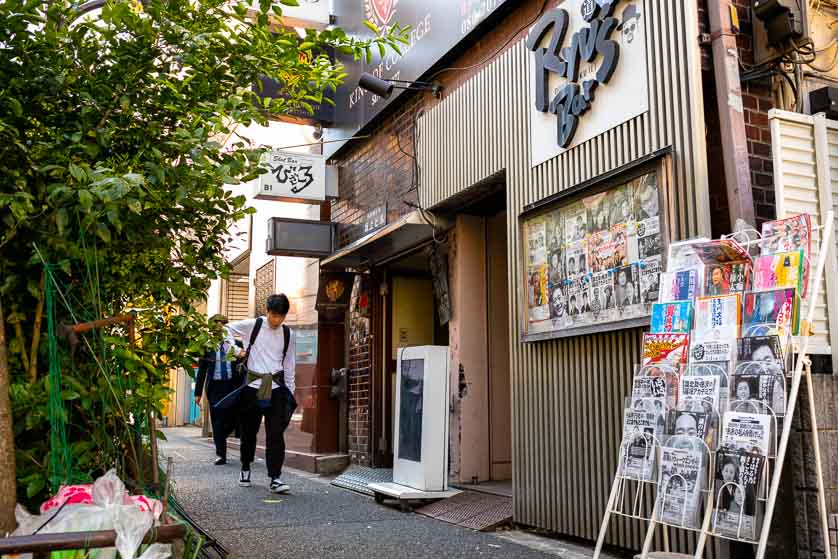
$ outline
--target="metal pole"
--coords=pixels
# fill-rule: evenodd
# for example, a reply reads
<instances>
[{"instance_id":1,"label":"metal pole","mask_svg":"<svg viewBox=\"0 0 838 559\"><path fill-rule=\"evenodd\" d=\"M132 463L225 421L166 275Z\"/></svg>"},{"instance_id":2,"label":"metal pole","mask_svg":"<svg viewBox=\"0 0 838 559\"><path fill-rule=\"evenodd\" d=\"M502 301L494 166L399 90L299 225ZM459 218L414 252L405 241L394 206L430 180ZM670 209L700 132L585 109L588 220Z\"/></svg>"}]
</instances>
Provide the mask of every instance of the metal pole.
<instances>
[{"instance_id":1,"label":"metal pole","mask_svg":"<svg viewBox=\"0 0 838 559\"><path fill-rule=\"evenodd\" d=\"M772 478L756 559L764 559L775 505L780 483L780 479L791 430L792 420L802 375L803 363L807 353L811 336L804 335L802 344L798 353L798 357L792 379L792 385L788 401L786 417L776 459L775 471ZM809 295L809 307L805 324L810 325L814 318L816 303L820 293L824 269L833 227L834 212L830 210L823 225L814 288ZM821 477L818 483L821 487L823 482ZM823 543L828 547L829 543L828 539Z\"/></svg>"},{"instance_id":2,"label":"metal pole","mask_svg":"<svg viewBox=\"0 0 838 559\"><path fill-rule=\"evenodd\" d=\"M729 0L708 0L713 57L713 61L723 154L727 195L729 207L730 223L734 227L737 218L741 218L750 224L754 224L754 212L743 104L739 73L739 62L736 35L732 30L731 21L731 6Z\"/></svg>"}]
</instances>

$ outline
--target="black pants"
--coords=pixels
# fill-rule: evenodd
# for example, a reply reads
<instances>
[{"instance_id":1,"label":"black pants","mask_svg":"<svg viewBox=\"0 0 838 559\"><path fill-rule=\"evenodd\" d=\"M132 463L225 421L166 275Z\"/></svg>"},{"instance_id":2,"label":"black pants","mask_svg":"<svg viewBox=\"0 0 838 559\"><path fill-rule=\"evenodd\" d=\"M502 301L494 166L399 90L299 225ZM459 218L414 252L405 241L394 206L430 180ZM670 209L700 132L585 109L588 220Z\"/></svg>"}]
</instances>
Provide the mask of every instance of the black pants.
<instances>
[{"instance_id":1,"label":"black pants","mask_svg":"<svg viewBox=\"0 0 838 559\"><path fill-rule=\"evenodd\" d=\"M289 424L296 405L293 396L285 386L281 386L272 390L270 408L264 409L257 404L257 392L255 388L247 387L243 389L240 399L240 412L242 432L241 443L241 460L243 469L248 469L255 458L256 440L263 416L265 420L266 434L266 459L268 474L271 478L280 477L285 456L285 445L284 434Z\"/></svg>"},{"instance_id":2,"label":"black pants","mask_svg":"<svg viewBox=\"0 0 838 559\"><path fill-rule=\"evenodd\" d=\"M207 388L207 396L210 403L210 416L213 433L213 438L217 456L221 457L226 459L227 443L227 439L231 433L238 428L237 411L235 407L229 408L217 408L213 405L235 389L237 385L232 381L213 381Z\"/></svg>"},{"instance_id":3,"label":"black pants","mask_svg":"<svg viewBox=\"0 0 838 559\"><path fill-rule=\"evenodd\" d=\"M210 415L213 432L213 439L216 451L216 455L226 459L227 451L227 439L232 432L236 429L236 415L234 409L223 409L217 408L210 406Z\"/></svg>"}]
</instances>

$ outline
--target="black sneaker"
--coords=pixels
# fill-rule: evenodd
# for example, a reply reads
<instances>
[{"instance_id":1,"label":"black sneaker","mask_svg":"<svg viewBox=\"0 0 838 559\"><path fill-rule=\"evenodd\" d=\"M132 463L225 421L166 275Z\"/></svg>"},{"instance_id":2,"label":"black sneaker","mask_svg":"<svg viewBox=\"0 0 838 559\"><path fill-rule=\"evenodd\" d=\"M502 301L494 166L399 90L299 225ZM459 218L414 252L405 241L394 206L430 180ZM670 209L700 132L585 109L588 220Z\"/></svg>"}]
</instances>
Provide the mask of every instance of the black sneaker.
<instances>
[{"instance_id":1,"label":"black sneaker","mask_svg":"<svg viewBox=\"0 0 838 559\"><path fill-rule=\"evenodd\" d=\"M269 488L270 492L274 493L283 494L290 492L290 487L286 484L281 481L280 478L272 478L270 484Z\"/></svg>"},{"instance_id":2,"label":"black sneaker","mask_svg":"<svg viewBox=\"0 0 838 559\"><path fill-rule=\"evenodd\" d=\"M251 470L241 470L240 474L239 483L240 487L251 487Z\"/></svg>"},{"instance_id":3,"label":"black sneaker","mask_svg":"<svg viewBox=\"0 0 838 559\"><path fill-rule=\"evenodd\" d=\"M227 463L226 458L222 457L219 457L215 460L214 465L221 466L219 465L224 465Z\"/></svg>"}]
</instances>

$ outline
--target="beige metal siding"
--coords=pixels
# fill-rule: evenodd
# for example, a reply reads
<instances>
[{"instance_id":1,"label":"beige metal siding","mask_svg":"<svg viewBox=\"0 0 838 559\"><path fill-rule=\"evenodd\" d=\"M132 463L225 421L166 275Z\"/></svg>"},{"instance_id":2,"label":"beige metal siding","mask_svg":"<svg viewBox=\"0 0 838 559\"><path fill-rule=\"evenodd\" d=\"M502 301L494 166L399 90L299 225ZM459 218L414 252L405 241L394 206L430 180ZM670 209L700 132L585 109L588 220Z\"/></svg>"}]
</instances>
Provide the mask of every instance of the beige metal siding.
<instances>
[{"instance_id":1,"label":"beige metal siding","mask_svg":"<svg viewBox=\"0 0 838 559\"><path fill-rule=\"evenodd\" d=\"M522 40L501 55L476 77L453 92L419 120L420 195L423 207L432 207L486 178L505 170L507 191L511 333L514 520L594 541L609 494L621 434L623 399L628 393L633 368L640 358L641 330L626 330L548 342L521 344L521 303L519 214L525 206L670 146L673 150L673 191L669 199L670 238L677 239L709 233L709 220L696 2L645 2L651 111L534 168L530 166L529 129L529 90L530 56ZM642 545L643 528L638 522L616 519L609 528L607 542L637 549ZM673 548L685 548L684 533L672 534Z\"/></svg>"},{"instance_id":2,"label":"beige metal siding","mask_svg":"<svg viewBox=\"0 0 838 559\"><path fill-rule=\"evenodd\" d=\"M827 207L838 211L838 122L826 120L823 116L815 117L782 111L772 111L770 117L772 134L777 212L779 219L801 213L812 214L813 227L819 225ZM830 354L832 350L830 331L838 331L838 284L834 281L825 281L820 297L816 300L815 335L810 342L810 353ZM811 266L813 270L818 257L818 248L820 241L820 230L813 233ZM835 256L835 242L827 263L826 278L836 277ZM831 320L828 308L836 309ZM815 279L811 273L810 289ZM804 316L808 308L805 303L803 309ZM833 366L838 368L838 360L834 360Z\"/></svg>"}]
</instances>

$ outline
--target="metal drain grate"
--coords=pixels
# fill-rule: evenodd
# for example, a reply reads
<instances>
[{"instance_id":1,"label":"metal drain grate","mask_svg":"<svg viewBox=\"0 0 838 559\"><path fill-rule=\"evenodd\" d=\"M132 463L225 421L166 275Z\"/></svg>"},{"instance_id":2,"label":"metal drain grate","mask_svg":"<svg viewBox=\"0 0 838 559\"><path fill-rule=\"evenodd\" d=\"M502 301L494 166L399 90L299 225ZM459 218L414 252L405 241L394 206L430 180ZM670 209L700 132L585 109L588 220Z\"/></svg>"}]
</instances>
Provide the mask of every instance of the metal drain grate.
<instances>
[{"instance_id":1,"label":"metal drain grate","mask_svg":"<svg viewBox=\"0 0 838 559\"><path fill-rule=\"evenodd\" d=\"M383 468L377 469L361 467L355 467L346 471L331 482L331 485L361 493L370 496L374 496L373 492L368 489L368 484L373 483L384 483L393 481L393 470Z\"/></svg>"},{"instance_id":2,"label":"metal drain grate","mask_svg":"<svg viewBox=\"0 0 838 559\"><path fill-rule=\"evenodd\" d=\"M416 509L416 512L442 521L479 531L488 530L512 519L512 502L511 498L480 493L472 491L465 491L461 494Z\"/></svg>"}]
</instances>

